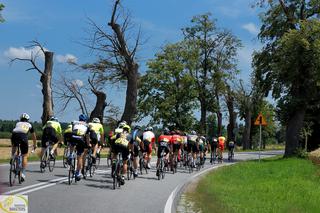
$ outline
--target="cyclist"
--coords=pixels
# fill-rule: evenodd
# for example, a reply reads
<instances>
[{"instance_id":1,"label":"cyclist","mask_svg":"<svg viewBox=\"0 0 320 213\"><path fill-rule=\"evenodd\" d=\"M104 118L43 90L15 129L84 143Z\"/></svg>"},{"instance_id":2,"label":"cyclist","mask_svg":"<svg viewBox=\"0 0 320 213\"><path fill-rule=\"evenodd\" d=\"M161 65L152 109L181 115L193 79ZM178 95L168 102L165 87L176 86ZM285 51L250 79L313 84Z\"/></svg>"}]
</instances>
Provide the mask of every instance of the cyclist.
<instances>
[{"instance_id":1,"label":"cyclist","mask_svg":"<svg viewBox=\"0 0 320 213\"><path fill-rule=\"evenodd\" d=\"M33 143L33 150L35 150L37 146L36 139L36 135L32 126L29 122L30 117L27 113L23 113L20 117L20 121L16 123L15 127L12 132L11 140L12 146L11 155L14 156L17 150L18 145L20 144L20 151L23 158L22 167L21 181L24 181L26 178L25 170L27 166L28 150L28 135L29 131L32 135Z\"/></svg>"},{"instance_id":2,"label":"cyclist","mask_svg":"<svg viewBox=\"0 0 320 213\"><path fill-rule=\"evenodd\" d=\"M196 131L191 131L191 132L188 136L187 134L188 146L188 155L191 154L192 154L193 161L193 165L191 166L195 167L196 153L198 152L198 148L197 144L198 138Z\"/></svg>"},{"instance_id":3,"label":"cyclist","mask_svg":"<svg viewBox=\"0 0 320 213\"><path fill-rule=\"evenodd\" d=\"M143 133L143 143L142 147L143 152L147 153L147 168L150 169L151 169L150 160L151 162L152 154L152 148L155 142L155 134L153 132L153 128L150 126L148 126Z\"/></svg>"},{"instance_id":4,"label":"cyclist","mask_svg":"<svg viewBox=\"0 0 320 213\"><path fill-rule=\"evenodd\" d=\"M163 133L159 136L158 141L158 145L157 158L158 156L157 162L156 169L157 167L158 168L160 161L162 151L165 150L165 158L168 163L168 159L169 155L168 154L170 150L169 149L170 144L172 139L172 137L168 128L164 128ZM159 170L157 168L157 171L156 175L159 176Z\"/></svg>"},{"instance_id":5,"label":"cyclist","mask_svg":"<svg viewBox=\"0 0 320 213\"><path fill-rule=\"evenodd\" d=\"M129 125L122 123L120 123L118 128L116 129L122 129L122 131L121 132L116 134L114 145L113 161L117 159L118 152L122 154L123 163L122 176L120 181L123 186L125 182L125 178L124 176L127 172L127 163L129 152L128 143L129 145L131 128ZM112 175L115 168L115 164L113 162L112 166Z\"/></svg>"},{"instance_id":6,"label":"cyclist","mask_svg":"<svg viewBox=\"0 0 320 213\"><path fill-rule=\"evenodd\" d=\"M41 155L39 156L43 156L43 154L46 148L47 148L47 144L45 143L49 142L53 144L53 146L50 153L50 156L53 157L56 152L56 147L57 149L58 144L62 139L62 131L60 123L59 123L57 118L53 116L51 116L44 126L43 129L41 143ZM40 165L43 166L45 165Z\"/></svg>"},{"instance_id":7,"label":"cyclist","mask_svg":"<svg viewBox=\"0 0 320 213\"><path fill-rule=\"evenodd\" d=\"M204 156L206 149L206 140L205 136L199 136L198 139L197 143L198 145L198 149L200 153L200 162L202 166L204 163Z\"/></svg>"},{"instance_id":8,"label":"cyclist","mask_svg":"<svg viewBox=\"0 0 320 213\"><path fill-rule=\"evenodd\" d=\"M225 140L226 140L224 136L220 136L218 139L218 151L217 149L219 156L219 158L222 162L223 157L223 153L225 144Z\"/></svg>"},{"instance_id":9,"label":"cyclist","mask_svg":"<svg viewBox=\"0 0 320 213\"><path fill-rule=\"evenodd\" d=\"M234 151L235 144L234 141L229 141L228 146L228 160L231 160L232 156L232 155Z\"/></svg>"},{"instance_id":10,"label":"cyclist","mask_svg":"<svg viewBox=\"0 0 320 213\"><path fill-rule=\"evenodd\" d=\"M211 153L212 158L210 159L210 163L213 163L216 158L217 152L218 143L218 139L215 137L213 137L212 142L210 147L212 154Z\"/></svg>"},{"instance_id":11,"label":"cyclist","mask_svg":"<svg viewBox=\"0 0 320 213\"><path fill-rule=\"evenodd\" d=\"M133 160L134 176L137 177L138 175L137 169L138 167L138 160L139 150L142 145L143 137L143 133L141 127L137 125L136 127L135 125L133 132L132 130L131 139L129 145L130 149L132 152L133 156Z\"/></svg>"},{"instance_id":12,"label":"cyclist","mask_svg":"<svg viewBox=\"0 0 320 213\"><path fill-rule=\"evenodd\" d=\"M104 130L99 118L94 118L91 120L93 121L88 124L89 125L90 137L90 142L93 147L92 163L95 164L96 160L96 155L99 144L104 143Z\"/></svg>"},{"instance_id":13,"label":"cyclist","mask_svg":"<svg viewBox=\"0 0 320 213\"><path fill-rule=\"evenodd\" d=\"M180 131L176 130L175 130L171 132L172 137L171 144L171 170L173 170L173 166L176 167L177 161L174 160L178 157L178 155L179 151L181 147L182 141L183 143Z\"/></svg>"},{"instance_id":14,"label":"cyclist","mask_svg":"<svg viewBox=\"0 0 320 213\"><path fill-rule=\"evenodd\" d=\"M71 140L72 144L76 146L77 156L77 168L75 176L78 182L81 178L81 173L79 172L83 170L83 164L85 156L85 152L87 148L89 145L89 129L87 123L88 118L86 114L81 114L79 117L79 121L74 121L72 124L72 135Z\"/></svg>"}]
</instances>

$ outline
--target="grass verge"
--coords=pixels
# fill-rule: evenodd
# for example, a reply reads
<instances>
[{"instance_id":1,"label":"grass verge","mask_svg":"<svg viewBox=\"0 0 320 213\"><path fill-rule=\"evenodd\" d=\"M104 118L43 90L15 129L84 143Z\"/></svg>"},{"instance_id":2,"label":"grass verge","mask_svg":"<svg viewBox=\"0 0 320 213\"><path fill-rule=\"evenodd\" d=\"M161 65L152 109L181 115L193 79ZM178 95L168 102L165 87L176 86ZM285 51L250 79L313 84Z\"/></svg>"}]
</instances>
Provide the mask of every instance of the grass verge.
<instances>
[{"instance_id":1,"label":"grass verge","mask_svg":"<svg viewBox=\"0 0 320 213\"><path fill-rule=\"evenodd\" d=\"M232 166L224 167L213 172L201 179L196 188L195 192L190 192L186 195L188 200L195 203L195 211L197 212L201 209L202 213L211 212L260 212L319 212L320 183L320 168L308 160L291 158L293 159L287 159L278 158L265 160L260 163L256 161L246 162L240 163Z\"/></svg>"}]
</instances>

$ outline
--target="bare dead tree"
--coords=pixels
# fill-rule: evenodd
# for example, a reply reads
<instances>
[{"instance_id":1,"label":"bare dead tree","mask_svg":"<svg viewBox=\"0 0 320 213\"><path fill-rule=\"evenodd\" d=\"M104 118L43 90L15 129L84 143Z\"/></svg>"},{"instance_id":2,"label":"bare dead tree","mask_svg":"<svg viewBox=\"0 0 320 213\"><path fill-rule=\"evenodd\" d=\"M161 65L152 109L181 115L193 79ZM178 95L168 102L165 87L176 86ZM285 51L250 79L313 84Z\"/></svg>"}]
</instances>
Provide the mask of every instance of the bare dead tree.
<instances>
[{"instance_id":1,"label":"bare dead tree","mask_svg":"<svg viewBox=\"0 0 320 213\"><path fill-rule=\"evenodd\" d=\"M105 82L106 81L102 81L101 78L97 77L97 74L99 73L95 73L90 77L88 78L88 82L91 88L91 92L96 96L96 102L95 106L90 115L90 119L93 119L94 117L98 117L103 123L104 114L104 111L107 105L108 105L106 101L106 94L103 90L103 86Z\"/></svg>"},{"instance_id":2,"label":"bare dead tree","mask_svg":"<svg viewBox=\"0 0 320 213\"><path fill-rule=\"evenodd\" d=\"M99 61L95 64L104 67L106 76L104 80L109 80L113 82L126 81L126 98L124 111L121 117L121 120L125 120L130 124L133 120L137 110L136 108L138 85L138 65L135 58L137 50L140 44L140 29L132 47L129 45L130 41L129 29L130 23L130 19L128 15L124 15L124 11L121 11L120 0L116 0L114 4L110 21L107 25L111 28L111 32L100 27L93 21L89 19L93 32L93 37L91 40L90 45L84 44L93 50L99 52L101 55ZM124 17L120 20L121 15Z\"/></svg>"},{"instance_id":3,"label":"bare dead tree","mask_svg":"<svg viewBox=\"0 0 320 213\"><path fill-rule=\"evenodd\" d=\"M45 124L48 119L54 114L53 112L53 108L52 83L53 59L53 57L54 53L46 50L43 47L38 41L32 41L30 46L28 47L31 48L39 48L39 51L34 54L32 52L30 58L15 58L11 60L11 62L20 61L25 61L31 63L32 67L29 68L25 71L36 70L40 75L40 81L42 86L43 104L43 110L41 118L42 122L42 124ZM44 69L42 70L37 66L36 59L41 55L39 54L43 54L44 56L45 61L44 65Z\"/></svg>"},{"instance_id":4,"label":"bare dead tree","mask_svg":"<svg viewBox=\"0 0 320 213\"><path fill-rule=\"evenodd\" d=\"M59 81L54 92L56 94L56 98L61 102L62 106L61 111L64 111L70 103L71 101L75 100L79 105L80 109L82 113L88 115L88 111L85 96L86 88L79 81L70 79L64 76L61 76Z\"/></svg>"}]
</instances>

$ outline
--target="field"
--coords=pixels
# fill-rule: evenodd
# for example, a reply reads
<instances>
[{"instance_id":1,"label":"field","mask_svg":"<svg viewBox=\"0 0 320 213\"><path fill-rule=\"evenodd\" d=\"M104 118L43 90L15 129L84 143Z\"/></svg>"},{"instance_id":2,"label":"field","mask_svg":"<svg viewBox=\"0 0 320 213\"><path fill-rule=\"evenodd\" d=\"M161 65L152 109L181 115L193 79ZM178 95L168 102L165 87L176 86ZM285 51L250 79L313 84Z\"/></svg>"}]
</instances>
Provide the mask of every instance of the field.
<instances>
[{"instance_id":1,"label":"field","mask_svg":"<svg viewBox=\"0 0 320 213\"><path fill-rule=\"evenodd\" d=\"M320 167L315 165L309 160L292 158L290 159L277 158L277 159L264 160L260 163L256 161L246 162L223 168L213 172L201 179L196 188L195 192L187 192L186 196L189 201L195 203L195 210L203 212L275 212L319 212L319 208L318 203L320 195Z\"/></svg>"}]
</instances>

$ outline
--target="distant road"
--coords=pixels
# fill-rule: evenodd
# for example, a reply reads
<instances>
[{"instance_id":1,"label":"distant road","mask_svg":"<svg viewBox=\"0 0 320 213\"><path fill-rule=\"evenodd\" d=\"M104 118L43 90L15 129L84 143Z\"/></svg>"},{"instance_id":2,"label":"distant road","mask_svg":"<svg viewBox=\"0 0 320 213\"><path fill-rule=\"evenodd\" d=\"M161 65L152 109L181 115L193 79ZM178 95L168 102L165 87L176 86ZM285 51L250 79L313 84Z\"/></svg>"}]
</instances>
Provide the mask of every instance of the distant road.
<instances>
[{"instance_id":1,"label":"distant road","mask_svg":"<svg viewBox=\"0 0 320 213\"><path fill-rule=\"evenodd\" d=\"M9 165L0 165L1 171L0 182L2 190L6 194L21 194L28 195L29 199L29 212L36 213L53 213L76 212L74 213L103 212L121 213L124 212L138 213L142 212L151 213L158 213L163 212L168 199L174 190L180 185L189 181L191 177L196 175L196 171L190 174L182 168L178 168L176 175L171 173L166 175L164 180L157 180L155 166L153 161L153 167L148 175L145 174L133 180L126 181L125 185L116 190L112 190L112 181L110 173L110 169L106 167L106 160L102 159L103 164L98 170L96 175L71 185L67 185L67 169L63 168L61 161L56 163L56 167L52 173L46 172L40 174L39 162L34 162L30 163L27 171L27 180L22 185L11 187L8 186L8 175ZM242 152L235 154L235 160L246 160L258 158L257 152ZM282 151L268 151L262 153L262 157L268 157L284 153ZM199 172L217 165L211 165L208 159L204 168ZM228 164L225 158L224 164Z\"/></svg>"}]
</instances>

